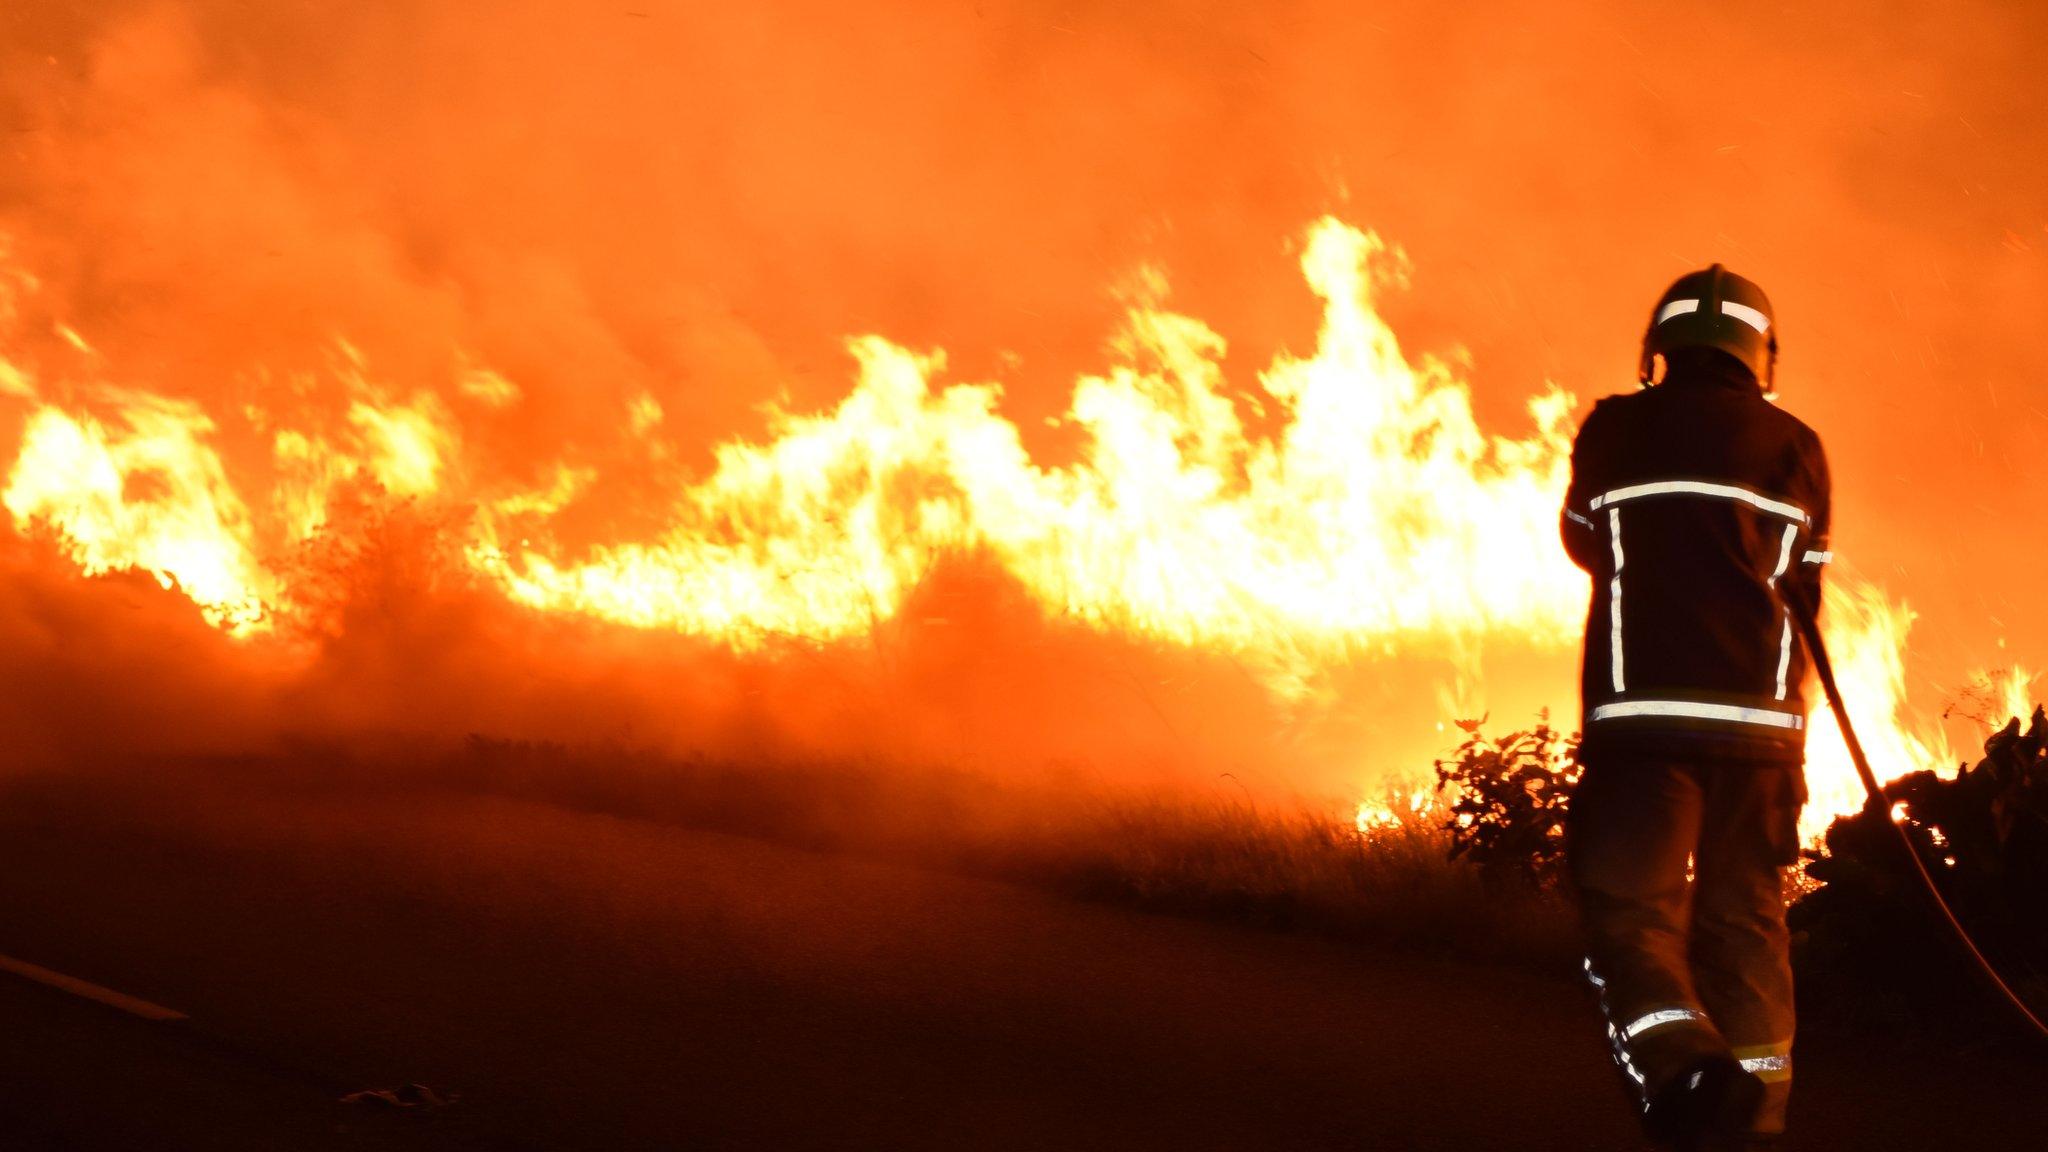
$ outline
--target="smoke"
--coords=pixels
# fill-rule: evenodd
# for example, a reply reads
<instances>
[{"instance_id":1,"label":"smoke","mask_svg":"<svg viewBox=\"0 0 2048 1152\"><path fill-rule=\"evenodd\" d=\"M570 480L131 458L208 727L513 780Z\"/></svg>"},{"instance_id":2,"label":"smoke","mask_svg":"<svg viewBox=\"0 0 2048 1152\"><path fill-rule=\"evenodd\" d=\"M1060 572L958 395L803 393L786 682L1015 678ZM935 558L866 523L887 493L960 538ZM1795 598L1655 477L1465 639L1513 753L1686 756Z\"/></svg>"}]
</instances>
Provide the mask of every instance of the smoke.
<instances>
[{"instance_id":1,"label":"smoke","mask_svg":"<svg viewBox=\"0 0 2048 1152\"><path fill-rule=\"evenodd\" d=\"M1515 428L1521 402L1551 379L1587 398L1628 387L1639 326L1655 293L1679 272L1720 259L1772 291L1784 331L1783 402L1821 429L1835 458L1840 552L1907 595L1948 645L1923 653L1920 675L1950 682L2002 637L2038 634L2048 610L2001 538L2048 494L2039 441L2048 357L2035 332L2048 304L2048 93L2035 80L2048 14L1997 4L1671 6L1281 3L690 4L387 3L323 6L216 2L15 5L0 17L0 229L37 288L12 292L14 358L56 397L106 382L196 400L216 414L281 403L338 404L335 380L364 375L392 398L427 395L459 417L472 480L545 489L558 462L612 461L559 525L571 546L646 535L660 526L668 480L708 468L714 444L765 434L764 404L818 411L850 387L844 337L873 331L912 348L946 348L951 378L994 380L1035 458L1062 460L1074 433L1048 424L1101 353L1137 269L1170 272L1174 306L1225 333L1238 386L1279 348L1307 349L1318 314L1282 249L1314 215L1334 208L1407 248L1416 290L1387 305L1407 344L1466 357L1484 417ZM1037 619L986 572L951 575L859 650L789 651L768 666L668 638L514 613L475 588L418 586L434 528L400 521L374 549L320 559L346 587L347 625L286 660L256 658L143 578L64 583L27 539L6 541L4 656L27 724L57 757L112 739L228 742L251 733L416 729L932 758L1182 763L1340 776L1428 744L1376 733L1390 714L1437 716L1442 666L1397 686L1383 666L1354 668L1326 687L1329 714L1308 734L1224 659L1092 638ZM1503 716L1568 702L1561 662L1490 656L1518 667L1487 700ZM223 421L220 448L253 476L277 467L261 428ZM18 431L19 405L0 403L0 433Z\"/></svg>"}]
</instances>

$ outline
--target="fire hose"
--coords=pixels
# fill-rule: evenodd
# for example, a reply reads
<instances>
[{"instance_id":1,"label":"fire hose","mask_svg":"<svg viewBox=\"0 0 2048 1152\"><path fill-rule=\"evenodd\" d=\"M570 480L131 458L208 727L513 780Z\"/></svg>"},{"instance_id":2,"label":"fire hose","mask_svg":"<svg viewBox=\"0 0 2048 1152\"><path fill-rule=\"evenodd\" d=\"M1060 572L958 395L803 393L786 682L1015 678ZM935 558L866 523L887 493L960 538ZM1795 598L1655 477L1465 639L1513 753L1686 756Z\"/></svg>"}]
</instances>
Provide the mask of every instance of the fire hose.
<instances>
[{"instance_id":1,"label":"fire hose","mask_svg":"<svg viewBox=\"0 0 2048 1152\"><path fill-rule=\"evenodd\" d=\"M2048 1026L1998 973L1949 906L1907 831L1895 820L1883 786L1874 773L1852 725L1812 608L1794 594L1782 597L1808 651L1855 768L1867 792L1866 811L1890 828L1914 869L1932 906L1946 923L1991 990L2005 1001L2036 1038L2048 1043Z\"/></svg>"}]
</instances>

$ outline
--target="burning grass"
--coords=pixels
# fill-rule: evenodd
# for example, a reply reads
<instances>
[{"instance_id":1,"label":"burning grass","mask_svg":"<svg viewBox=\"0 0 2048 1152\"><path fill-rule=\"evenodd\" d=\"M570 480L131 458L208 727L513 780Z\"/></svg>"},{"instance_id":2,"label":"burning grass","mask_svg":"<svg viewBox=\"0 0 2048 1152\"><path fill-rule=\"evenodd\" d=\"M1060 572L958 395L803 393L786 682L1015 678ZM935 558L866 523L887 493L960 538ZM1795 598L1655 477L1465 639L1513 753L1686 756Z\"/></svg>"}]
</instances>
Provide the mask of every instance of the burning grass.
<instances>
[{"instance_id":1,"label":"burning grass","mask_svg":"<svg viewBox=\"0 0 2048 1152\"><path fill-rule=\"evenodd\" d=\"M1556 899L1534 891L1506 894L1488 888L1477 869L1449 857L1450 839L1437 810L1411 811L1365 831L1336 811L1307 804L1260 806L1246 802L1156 796L1122 798L1103 805L1091 826L1076 828L1063 853L1044 859L1039 874L1059 886L1148 908L1487 957L1569 959L1568 919Z\"/></svg>"}]
</instances>

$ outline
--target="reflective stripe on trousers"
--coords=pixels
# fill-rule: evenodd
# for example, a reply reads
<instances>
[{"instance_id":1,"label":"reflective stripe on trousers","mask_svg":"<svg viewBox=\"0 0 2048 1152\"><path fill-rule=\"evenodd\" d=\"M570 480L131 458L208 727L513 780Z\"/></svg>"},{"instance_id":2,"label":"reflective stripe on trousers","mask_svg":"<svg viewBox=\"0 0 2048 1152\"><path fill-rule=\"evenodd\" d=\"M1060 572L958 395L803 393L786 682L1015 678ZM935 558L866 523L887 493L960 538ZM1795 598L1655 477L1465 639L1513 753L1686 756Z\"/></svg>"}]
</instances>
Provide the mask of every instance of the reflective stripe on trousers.
<instances>
[{"instance_id":1,"label":"reflective stripe on trousers","mask_svg":"<svg viewBox=\"0 0 2048 1152\"><path fill-rule=\"evenodd\" d=\"M1647 1112L1661 1087L1702 1051L1718 1047L1721 1043L1705 1013L1694 1006L1672 1005L1638 1013L1624 1021L1617 1019L1606 981L1600 976L1591 958L1585 960L1586 975L1600 994L1601 1010L1608 1020L1607 1033L1613 1060L1632 1085L1638 1107Z\"/></svg>"},{"instance_id":2,"label":"reflective stripe on trousers","mask_svg":"<svg viewBox=\"0 0 2048 1152\"><path fill-rule=\"evenodd\" d=\"M1792 1076L1791 1039L1780 1042L1762 1045L1738 1046L1732 1049L1732 1054L1745 1069L1767 1083L1789 1081Z\"/></svg>"}]
</instances>

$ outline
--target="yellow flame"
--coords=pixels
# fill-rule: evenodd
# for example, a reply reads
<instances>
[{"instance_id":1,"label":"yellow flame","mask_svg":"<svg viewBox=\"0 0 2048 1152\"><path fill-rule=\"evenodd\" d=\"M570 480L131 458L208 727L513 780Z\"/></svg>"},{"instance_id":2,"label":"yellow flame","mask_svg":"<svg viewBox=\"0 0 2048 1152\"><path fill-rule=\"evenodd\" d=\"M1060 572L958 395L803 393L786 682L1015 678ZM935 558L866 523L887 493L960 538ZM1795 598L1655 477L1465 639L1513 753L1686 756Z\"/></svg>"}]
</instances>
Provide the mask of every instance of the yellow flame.
<instances>
[{"instance_id":1,"label":"yellow flame","mask_svg":"<svg viewBox=\"0 0 2048 1152\"><path fill-rule=\"evenodd\" d=\"M1994 709L1992 715L2001 718L2009 717L2021 719L2024 724L2036 706L2033 685L2039 676L2020 665L2015 664L2001 673L1989 677L1993 688Z\"/></svg>"},{"instance_id":2,"label":"yellow flame","mask_svg":"<svg viewBox=\"0 0 2048 1152\"><path fill-rule=\"evenodd\" d=\"M1948 714L1975 721L1988 730L1994 730L2013 717L2025 723L2035 708L2033 686L2039 676L2019 663L1996 669L1979 669L1970 674L1956 701L1949 706Z\"/></svg>"},{"instance_id":3,"label":"yellow flame","mask_svg":"<svg viewBox=\"0 0 2048 1152\"><path fill-rule=\"evenodd\" d=\"M567 460L544 463L536 490L482 485L450 403L424 391L400 401L368 380L365 356L339 342L340 405L254 404L243 415L272 447L256 523L213 446L214 422L192 402L106 391L107 418L42 402L31 374L0 358L0 391L30 408L3 500L18 525L48 524L83 570L143 569L182 589L220 625L245 633L294 606L279 584L285 551L326 524L336 493L353 486L467 510L459 554L512 600L535 609L680 631L749 651L781 636L819 643L861 634L897 613L935 561L970 552L997 561L1045 611L1107 631L1231 652L1283 698L1304 695L1321 672L1360 654L1408 653L1465 661L1481 639L1508 637L1563 653L1577 644L1588 588L1556 543L1555 518L1567 477L1574 399L1553 386L1527 402L1528 427L1516 437L1481 430L1468 386L1451 362L1407 355L1375 306L1380 293L1406 285L1405 261L1377 236L1330 217L1309 228L1299 265L1323 312L1313 348L1267 364L1249 394L1225 380L1226 341L1199 320L1163 308L1164 278L1149 273L1115 340L1109 370L1077 382L1062 422L1080 433L1077 459L1057 468L1034 461L991 384L941 382L946 360L868 335L849 341L858 379L838 406L816 415L777 413L763 442L719 445L709 475L677 487L661 533L572 553L555 545L549 525L597 486L597 469ZM1826 623L1863 738L1887 775L1941 761L1946 749L1907 723L1902 658L1912 613L1872 585L1835 581ZM1855 778L1824 708L1814 715L1811 827L1858 805ZM451 396L492 412L522 403L519 388L489 368L458 357ZM620 427L658 460L664 413L652 395L629 400ZM5 337L34 278L9 269L0 241L0 336ZM1362 830L1398 813L1384 803L1358 810ZM1251 432L1245 413L1278 414L1270 435Z\"/></svg>"},{"instance_id":4,"label":"yellow flame","mask_svg":"<svg viewBox=\"0 0 2048 1152\"><path fill-rule=\"evenodd\" d=\"M1355 830L1362 836L1371 837L1428 820L1440 814L1442 806L1435 789L1424 786L1403 791L1398 789L1389 792L1379 799L1359 802L1353 820Z\"/></svg>"},{"instance_id":5,"label":"yellow flame","mask_svg":"<svg viewBox=\"0 0 2048 1152\"><path fill-rule=\"evenodd\" d=\"M944 363L868 336L851 342L860 377L849 397L825 416L781 418L770 443L720 447L715 472L678 502L674 529L660 542L613 547L571 564L529 548L488 560L514 598L535 606L748 641L785 633L828 639L861 631L894 612L938 554L989 551L1051 610L1105 627L1249 656L1278 691L1295 692L1316 666L1357 651L1386 652L1463 636L1514 634L1553 644L1573 636L1583 612L1583 577L1559 556L1552 525L1566 473L1572 399L1553 389L1530 403L1533 431L1526 440L1487 436L1477 427L1468 387L1442 362L1410 363L1372 304L1374 286L1400 277L1379 238L1332 219L1313 228L1301 264L1325 311L1314 354L1282 357L1259 377L1264 391L1292 417L1275 440L1249 437L1223 384L1224 340L1198 321L1144 306L1133 310L1116 345L1122 364L1077 386L1066 419L1087 437L1081 460L1070 468L1044 469L1030 460L990 385L932 386Z\"/></svg>"},{"instance_id":6,"label":"yellow flame","mask_svg":"<svg viewBox=\"0 0 2048 1152\"><path fill-rule=\"evenodd\" d=\"M167 587L180 587L214 622L244 632L262 623L268 581L250 556L248 517L216 454L202 442L214 425L194 404L132 393L120 399L117 427L45 406L33 410L25 425L20 453L1 500L20 525L43 521L58 531L70 556L88 573L134 568L152 573Z\"/></svg>"},{"instance_id":7,"label":"yellow flame","mask_svg":"<svg viewBox=\"0 0 2048 1152\"><path fill-rule=\"evenodd\" d=\"M1906 699L1903 656L1915 614L1873 585L1838 578L1827 585L1822 621L1826 642L1852 722L1873 769L1883 780L1948 763L1950 751L1938 732L1918 735L1904 712ZM1834 817L1861 809L1866 795L1832 711L1816 688L1811 694L1806 773L1810 796L1801 830L1810 838L1819 834Z\"/></svg>"}]
</instances>

